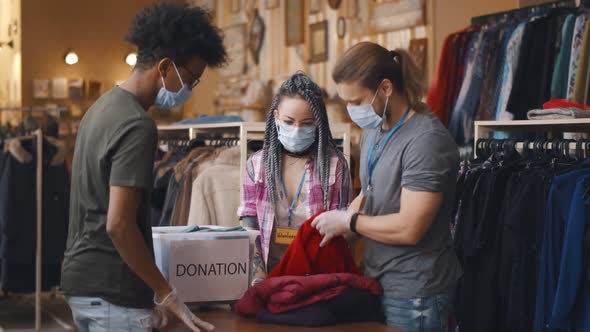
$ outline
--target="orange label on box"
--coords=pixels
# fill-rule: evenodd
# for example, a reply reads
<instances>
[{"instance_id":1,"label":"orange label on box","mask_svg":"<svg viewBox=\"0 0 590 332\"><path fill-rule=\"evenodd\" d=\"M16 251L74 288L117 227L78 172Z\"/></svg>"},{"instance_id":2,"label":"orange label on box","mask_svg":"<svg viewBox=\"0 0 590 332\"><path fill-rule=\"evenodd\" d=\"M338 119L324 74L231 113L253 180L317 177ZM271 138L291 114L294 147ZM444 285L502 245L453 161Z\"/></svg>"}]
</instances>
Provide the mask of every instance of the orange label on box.
<instances>
[{"instance_id":1,"label":"orange label on box","mask_svg":"<svg viewBox=\"0 0 590 332\"><path fill-rule=\"evenodd\" d=\"M298 230L286 229L282 228L278 228L276 231L275 243L282 244L290 245L295 238Z\"/></svg>"}]
</instances>

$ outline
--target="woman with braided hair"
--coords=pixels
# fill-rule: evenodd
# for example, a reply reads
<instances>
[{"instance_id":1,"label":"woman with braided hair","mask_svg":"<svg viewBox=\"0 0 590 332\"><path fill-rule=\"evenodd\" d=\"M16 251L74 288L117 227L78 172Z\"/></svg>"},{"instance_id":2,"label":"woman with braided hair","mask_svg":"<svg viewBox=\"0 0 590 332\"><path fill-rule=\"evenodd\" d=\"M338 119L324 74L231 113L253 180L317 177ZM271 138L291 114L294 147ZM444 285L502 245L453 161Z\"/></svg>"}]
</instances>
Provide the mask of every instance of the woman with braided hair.
<instances>
[{"instance_id":1,"label":"woman with braided hair","mask_svg":"<svg viewBox=\"0 0 590 332\"><path fill-rule=\"evenodd\" d=\"M402 50L391 51L374 43L362 42L349 49L337 63L333 72L339 96L348 103L347 109L351 119L364 129L361 150L360 177L363 191L347 211L329 211L317 217L311 224L323 235L322 245L337 236L357 234L365 239L365 272L367 276L378 280L384 288L383 306L388 325L406 331L446 331L446 324L455 285L462 273L453 245L449 227L459 163L458 149L449 132L421 101L424 91L419 70L408 53ZM362 200L365 205L359 210Z\"/></svg>"},{"instance_id":2,"label":"woman with braided hair","mask_svg":"<svg viewBox=\"0 0 590 332\"><path fill-rule=\"evenodd\" d=\"M238 214L242 224L245 228L260 230L260 236L257 240L253 264L253 284L263 279L278 264L301 224L315 214L323 210L346 209L352 197L350 173L346 160L334 143L329 126L327 114L320 87L303 73L297 73L285 81L274 98L268 115L263 149L250 157L244 170L242 199Z\"/></svg>"}]
</instances>

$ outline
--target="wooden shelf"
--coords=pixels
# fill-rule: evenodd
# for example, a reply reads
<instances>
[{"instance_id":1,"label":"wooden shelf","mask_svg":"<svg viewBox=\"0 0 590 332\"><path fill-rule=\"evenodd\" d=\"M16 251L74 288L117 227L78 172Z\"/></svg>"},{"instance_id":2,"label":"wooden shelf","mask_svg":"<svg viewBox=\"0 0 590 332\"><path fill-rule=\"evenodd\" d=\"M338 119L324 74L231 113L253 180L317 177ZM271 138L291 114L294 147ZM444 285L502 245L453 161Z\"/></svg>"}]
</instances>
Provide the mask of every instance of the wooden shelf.
<instances>
[{"instance_id":1,"label":"wooden shelf","mask_svg":"<svg viewBox=\"0 0 590 332\"><path fill-rule=\"evenodd\" d=\"M486 132L495 131L517 131L550 132L590 132L590 118L584 118L582 119L571 119L549 120L526 120L504 121L475 121L475 127L476 131L479 129ZM484 138L482 137L476 133L476 138Z\"/></svg>"}]
</instances>

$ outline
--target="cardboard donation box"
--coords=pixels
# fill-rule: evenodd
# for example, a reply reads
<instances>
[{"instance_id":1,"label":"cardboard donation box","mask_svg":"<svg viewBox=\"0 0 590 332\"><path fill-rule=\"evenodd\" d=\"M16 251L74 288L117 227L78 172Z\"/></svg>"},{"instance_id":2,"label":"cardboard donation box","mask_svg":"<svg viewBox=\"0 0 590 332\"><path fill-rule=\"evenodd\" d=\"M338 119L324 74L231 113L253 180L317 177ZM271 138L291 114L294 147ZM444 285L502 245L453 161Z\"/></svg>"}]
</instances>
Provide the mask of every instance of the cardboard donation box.
<instances>
[{"instance_id":1,"label":"cardboard donation box","mask_svg":"<svg viewBox=\"0 0 590 332\"><path fill-rule=\"evenodd\" d=\"M182 232L188 228L180 225L175 227L153 227L154 248L156 264L170 283L177 289L180 299L185 302L228 302L238 300L248 288L250 280L251 259L255 241L258 231L195 232L191 233ZM223 229L223 227L207 226L212 229Z\"/></svg>"}]
</instances>

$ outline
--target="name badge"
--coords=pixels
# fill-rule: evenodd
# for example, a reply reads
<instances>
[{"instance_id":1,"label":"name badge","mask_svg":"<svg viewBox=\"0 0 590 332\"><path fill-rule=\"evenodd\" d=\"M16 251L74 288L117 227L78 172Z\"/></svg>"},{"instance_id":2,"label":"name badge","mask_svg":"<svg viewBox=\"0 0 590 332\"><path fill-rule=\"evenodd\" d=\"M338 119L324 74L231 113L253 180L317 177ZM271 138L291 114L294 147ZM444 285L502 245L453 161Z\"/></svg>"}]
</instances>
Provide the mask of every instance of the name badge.
<instances>
[{"instance_id":1,"label":"name badge","mask_svg":"<svg viewBox=\"0 0 590 332\"><path fill-rule=\"evenodd\" d=\"M298 230L287 229L281 228L277 228L276 232L275 241L276 243L281 244L290 245L295 238Z\"/></svg>"}]
</instances>

